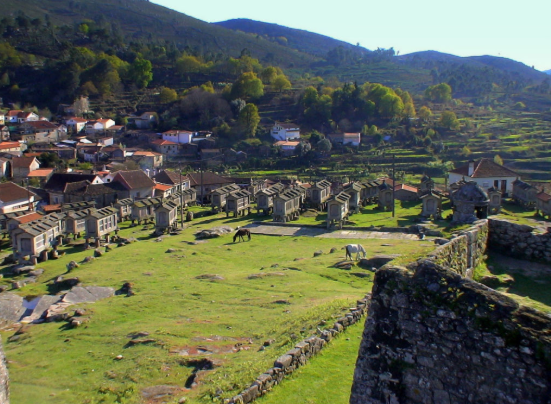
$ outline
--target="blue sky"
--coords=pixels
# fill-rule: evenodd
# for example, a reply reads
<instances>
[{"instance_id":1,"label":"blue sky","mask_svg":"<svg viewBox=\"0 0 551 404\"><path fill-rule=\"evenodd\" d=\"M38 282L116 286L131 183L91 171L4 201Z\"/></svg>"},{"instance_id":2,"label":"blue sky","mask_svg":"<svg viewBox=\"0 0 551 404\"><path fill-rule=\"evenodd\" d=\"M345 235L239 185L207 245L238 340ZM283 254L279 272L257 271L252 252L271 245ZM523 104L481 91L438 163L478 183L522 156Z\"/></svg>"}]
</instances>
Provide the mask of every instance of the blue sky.
<instances>
[{"instance_id":1,"label":"blue sky","mask_svg":"<svg viewBox=\"0 0 551 404\"><path fill-rule=\"evenodd\" d=\"M353 0L324 2L307 0L283 0L269 2L246 0L214 0L198 2L190 2L178 0L151 0L153 2L208 22L214 22L237 18L246 18L273 23L318 33L355 44L359 43L369 49L393 47L402 54L426 50L435 50L460 56L492 55L506 57L522 62L539 70L551 70L551 0L529 0L513 2L504 0L464 0L460 2L447 2L440 0L395 0L391 1Z\"/></svg>"}]
</instances>

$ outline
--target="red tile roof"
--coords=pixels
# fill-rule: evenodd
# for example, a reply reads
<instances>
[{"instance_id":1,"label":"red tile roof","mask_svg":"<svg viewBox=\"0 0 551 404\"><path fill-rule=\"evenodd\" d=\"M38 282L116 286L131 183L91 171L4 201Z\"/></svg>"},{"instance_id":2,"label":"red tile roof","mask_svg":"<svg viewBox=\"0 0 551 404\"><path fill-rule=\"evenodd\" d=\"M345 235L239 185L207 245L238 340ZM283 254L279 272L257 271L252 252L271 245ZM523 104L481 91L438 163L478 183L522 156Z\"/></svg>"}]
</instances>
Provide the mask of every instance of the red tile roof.
<instances>
[{"instance_id":1,"label":"red tile roof","mask_svg":"<svg viewBox=\"0 0 551 404\"><path fill-rule=\"evenodd\" d=\"M177 143L171 141L160 139L156 139L150 142L152 143L152 144L160 146L165 145L177 145Z\"/></svg>"},{"instance_id":2,"label":"red tile roof","mask_svg":"<svg viewBox=\"0 0 551 404\"><path fill-rule=\"evenodd\" d=\"M416 193L418 192L418 189L412 186L411 186L404 184L396 184L394 190L396 191L400 190L404 190Z\"/></svg>"},{"instance_id":3,"label":"red tile roof","mask_svg":"<svg viewBox=\"0 0 551 404\"><path fill-rule=\"evenodd\" d=\"M549 202L551 199L551 195L548 194L544 192L543 192L536 194L536 197L544 202Z\"/></svg>"},{"instance_id":4,"label":"red tile roof","mask_svg":"<svg viewBox=\"0 0 551 404\"><path fill-rule=\"evenodd\" d=\"M21 146L19 142L1 142L0 145L0 150L10 149L15 148L21 148Z\"/></svg>"},{"instance_id":5,"label":"red tile roof","mask_svg":"<svg viewBox=\"0 0 551 404\"><path fill-rule=\"evenodd\" d=\"M154 189L162 191L166 191L172 188L172 186L171 185L167 185L158 183L156 185L155 183Z\"/></svg>"},{"instance_id":6,"label":"red tile roof","mask_svg":"<svg viewBox=\"0 0 551 404\"><path fill-rule=\"evenodd\" d=\"M12 160L12 164L13 168L29 168L33 162L37 161L38 160L34 157L28 157L22 156L24 157L14 157Z\"/></svg>"},{"instance_id":7,"label":"red tile roof","mask_svg":"<svg viewBox=\"0 0 551 404\"><path fill-rule=\"evenodd\" d=\"M503 177L519 177L519 174L507 168L496 163L492 160L488 159L482 159L474 162L474 170L470 178L480 178ZM458 174L469 178L468 171L469 173L469 164L465 165L450 171L450 173Z\"/></svg>"},{"instance_id":8,"label":"red tile roof","mask_svg":"<svg viewBox=\"0 0 551 404\"><path fill-rule=\"evenodd\" d=\"M42 216L41 214L37 212L33 212L16 218L13 218L21 224L27 223L41 218Z\"/></svg>"},{"instance_id":9,"label":"red tile roof","mask_svg":"<svg viewBox=\"0 0 551 404\"><path fill-rule=\"evenodd\" d=\"M28 175L28 177L46 177L54 171L54 169L52 168L41 168L43 169L38 169L30 172Z\"/></svg>"},{"instance_id":10,"label":"red tile roof","mask_svg":"<svg viewBox=\"0 0 551 404\"><path fill-rule=\"evenodd\" d=\"M30 196L36 198L36 194L12 182L7 182L5 183L0 183L0 200L5 203L15 201L22 199L26 199Z\"/></svg>"}]
</instances>

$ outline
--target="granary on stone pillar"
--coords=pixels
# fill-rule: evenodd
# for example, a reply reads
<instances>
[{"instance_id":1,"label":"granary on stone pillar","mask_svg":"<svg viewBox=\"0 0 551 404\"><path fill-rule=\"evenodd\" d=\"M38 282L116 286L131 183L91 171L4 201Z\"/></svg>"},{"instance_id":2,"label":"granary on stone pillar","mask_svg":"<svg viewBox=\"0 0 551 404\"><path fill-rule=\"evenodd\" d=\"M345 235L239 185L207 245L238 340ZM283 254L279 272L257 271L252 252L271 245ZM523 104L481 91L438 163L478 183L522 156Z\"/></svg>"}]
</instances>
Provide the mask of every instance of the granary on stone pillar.
<instances>
[{"instance_id":1,"label":"granary on stone pillar","mask_svg":"<svg viewBox=\"0 0 551 404\"><path fill-rule=\"evenodd\" d=\"M118 211L118 216L120 221L127 220L130 216L132 212L132 206L134 202L131 198L125 198L115 202L114 206Z\"/></svg>"},{"instance_id":2,"label":"granary on stone pillar","mask_svg":"<svg viewBox=\"0 0 551 404\"><path fill-rule=\"evenodd\" d=\"M165 199L163 202L156 206L155 211L155 229L158 231L164 231L174 226L177 220L178 208L178 204L173 200L169 200Z\"/></svg>"},{"instance_id":3,"label":"granary on stone pillar","mask_svg":"<svg viewBox=\"0 0 551 404\"><path fill-rule=\"evenodd\" d=\"M191 188L190 188L181 192L181 196L184 208L185 207L190 206L195 204L196 202L197 194L195 189Z\"/></svg>"},{"instance_id":4,"label":"granary on stone pillar","mask_svg":"<svg viewBox=\"0 0 551 404\"><path fill-rule=\"evenodd\" d=\"M91 210L89 209L85 210L67 212L65 219L65 234L71 234L76 235L82 232L86 232L86 218Z\"/></svg>"},{"instance_id":5,"label":"granary on stone pillar","mask_svg":"<svg viewBox=\"0 0 551 404\"><path fill-rule=\"evenodd\" d=\"M362 183L363 188L361 194L361 200L365 203L363 204L371 203L375 202L378 197L379 190L378 187L383 183L377 179L372 181L368 181Z\"/></svg>"},{"instance_id":6,"label":"granary on stone pillar","mask_svg":"<svg viewBox=\"0 0 551 404\"><path fill-rule=\"evenodd\" d=\"M274 197L273 218L273 222L286 222L298 219L300 215L300 211L301 201L304 195L301 190L292 188L280 193Z\"/></svg>"},{"instance_id":7,"label":"granary on stone pillar","mask_svg":"<svg viewBox=\"0 0 551 404\"><path fill-rule=\"evenodd\" d=\"M502 194L500 190L494 187L490 187L487 192L489 200L488 209L488 214L499 214L501 209L502 198Z\"/></svg>"},{"instance_id":8,"label":"granary on stone pillar","mask_svg":"<svg viewBox=\"0 0 551 404\"><path fill-rule=\"evenodd\" d=\"M89 238L95 237L96 238L100 238L118 229L117 225L118 219L118 209L111 207L108 207L97 210L95 209L91 209L86 217L86 237Z\"/></svg>"},{"instance_id":9,"label":"granary on stone pillar","mask_svg":"<svg viewBox=\"0 0 551 404\"><path fill-rule=\"evenodd\" d=\"M536 205L536 196L538 193L537 188L519 179L516 179L512 184L513 187L512 196L513 201L525 207L532 208Z\"/></svg>"},{"instance_id":10,"label":"granary on stone pillar","mask_svg":"<svg viewBox=\"0 0 551 404\"><path fill-rule=\"evenodd\" d=\"M240 215L244 215L247 210L249 214L251 205L250 203L251 195L247 190L243 189L242 190L232 191L226 198L226 204L225 209L227 217L231 213L233 213L233 216L236 217Z\"/></svg>"},{"instance_id":11,"label":"granary on stone pillar","mask_svg":"<svg viewBox=\"0 0 551 404\"><path fill-rule=\"evenodd\" d=\"M130 217L133 222L137 221L140 225L143 220L153 220L155 213L155 208L164 200L158 196L157 198L151 198L139 200L134 202L132 206L132 212Z\"/></svg>"},{"instance_id":12,"label":"granary on stone pillar","mask_svg":"<svg viewBox=\"0 0 551 404\"><path fill-rule=\"evenodd\" d=\"M69 203L65 203L61 204L61 212L76 211L86 210L91 208L95 208L96 204L96 201L91 200L93 201L85 201Z\"/></svg>"},{"instance_id":13,"label":"granary on stone pillar","mask_svg":"<svg viewBox=\"0 0 551 404\"><path fill-rule=\"evenodd\" d=\"M393 193L392 187L383 180L382 184L378 188L378 203L379 209L384 210L392 210L392 191Z\"/></svg>"},{"instance_id":14,"label":"granary on stone pillar","mask_svg":"<svg viewBox=\"0 0 551 404\"><path fill-rule=\"evenodd\" d=\"M441 214L442 208L442 199L440 195L432 190L430 190L421 197L422 203L422 209L421 216L426 218L431 217L437 217Z\"/></svg>"},{"instance_id":15,"label":"granary on stone pillar","mask_svg":"<svg viewBox=\"0 0 551 404\"><path fill-rule=\"evenodd\" d=\"M361 183L357 182L352 182L344 187L344 192L350 196L349 203L349 209L350 213L356 213L360 211L361 203L361 194L364 187Z\"/></svg>"},{"instance_id":16,"label":"granary on stone pillar","mask_svg":"<svg viewBox=\"0 0 551 404\"><path fill-rule=\"evenodd\" d=\"M11 235L14 254L14 258L20 263L24 263L24 257L29 256L32 262L36 262L41 254L57 243L56 237L63 234L62 224L58 215L48 215L41 218L21 225L12 231Z\"/></svg>"},{"instance_id":17,"label":"granary on stone pillar","mask_svg":"<svg viewBox=\"0 0 551 404\"><path fill-rule=\"evenodd\" d=\"M349 205L350 195L344 192L339 193L330 198L327 202L327 229L330 229L333 224L337 225L341 230L345 220L346 220L349 214Z\"/></svg>"},{"instance_id":18,"label":"granary on stone pillar","mask_svg":"<svg viewBox=\"0 0 551 404\"><path fill-rule=\"evenodd\" d=\"M551 218L551 195L548 194L543 191L536 195L536 213L537 213L544 217Z\"/></svg>"},{"instance_id":19,"label":"granary on stone pillar","mask_svg":"<svg viewBox=\"0 0 551 404\"><path fill-rule=\"evenodd\" d=\"M434 181L427 175L425 173L421 179L420 185L418 189L418 192L420 196L425 194L429 192L435 188L435 184Z\"/></svg>"},{"instance_id":20,"label":"granary on stone pillar","mask_svg":"<svg viewBox=\"0 0 551 404\"><path fill-rule=\"evenodd\" d=\"M270 214L273 209L273 203L274 197L283 191L286 187L281 183L277 183L272 186L268 188L263 189L257 192L256 197L257 208L257 212L260 212L262 210L265 215Z\"/></svg>"},{"instance_id":21,"label":"granary on stone pillar","mask_svg":"<svg viewBox=\"0 0 551 404\"><path fill-rule=\"evenodd\" d=\"M228 195L232 192L242 189L234 183L216 189L211 192L210 197L211 195L211 205L213 210L220 212L224 210L226 205L226 199Z\"/></svg>"},{"instance_id":22,"label":"granary on stone pillar","mask_svg":"<svg viewBox=\"0 0 551 404\"><path fill-rule=\"evenodd\" d=\"M331 194L331 183L326 180L323 180L316 182L312 185L311 190L311 203L319 210L324 210L326 203L326 201L330 198Z\"/></svg>"},{"instance_id":23,"label":"granary on stone pillar","mask_svg":"<svg viewBox=\"0 0 551 404\"><path fill-rule=\"evenodd\" d=\"M487 194L475 181L468 181L470 182L465 182L455 191L450 195L453 202L453 207L454 211L453 216L453 221L460 223L471 223L479 219L487 218L489 199Z\"/></svg>"}]
</instances>

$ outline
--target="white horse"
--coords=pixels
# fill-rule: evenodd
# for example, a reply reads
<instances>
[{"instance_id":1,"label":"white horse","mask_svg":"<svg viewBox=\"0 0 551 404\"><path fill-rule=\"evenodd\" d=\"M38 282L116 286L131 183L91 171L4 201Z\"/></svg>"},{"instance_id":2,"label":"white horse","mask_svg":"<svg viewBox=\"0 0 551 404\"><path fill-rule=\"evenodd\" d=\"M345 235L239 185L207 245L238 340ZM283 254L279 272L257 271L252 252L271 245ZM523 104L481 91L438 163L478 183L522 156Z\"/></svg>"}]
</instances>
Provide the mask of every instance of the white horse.
<instances>
[{"instance_id":1,"label":"white horse","mask_svg":"<svg viewBox=\"0 0 551 404\"><path fill-rule=\"evenodd\" d=\"M356 253L356 260L360 259L360 254L363 254L363 258L366 258L366 251L364 247L360 244L349 244L348 246L347 244L345 248L346 252L346 258L348 258L352 261L352 255Z\"/></svg>"}]
</instances>

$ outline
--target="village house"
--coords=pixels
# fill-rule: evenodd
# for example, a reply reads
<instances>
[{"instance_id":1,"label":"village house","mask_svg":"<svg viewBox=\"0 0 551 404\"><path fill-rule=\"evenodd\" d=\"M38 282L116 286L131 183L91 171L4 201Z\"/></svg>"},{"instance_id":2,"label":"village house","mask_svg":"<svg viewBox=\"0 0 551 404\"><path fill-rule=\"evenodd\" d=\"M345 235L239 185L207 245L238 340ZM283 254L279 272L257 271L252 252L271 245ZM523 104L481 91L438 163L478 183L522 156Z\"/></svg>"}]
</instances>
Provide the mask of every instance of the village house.
<instances>
[{"instance_id":1,"label":"village house","mask_svg":"<svg viewBox=\"0 0 551 404\"><path fill-rule=\"evenodd\" d=\"M10 123L20 123L34 121L38 121L39 117L36 113L32 112L27 112L19 110L10 110L6 116L7 121Z\"/></svg>"},{"instance_id":2,"label":"village house","mask_svg":"<svg viewBox=\"0 0 551 404\"><path fill-rule=\"evenodd\" d=\"M86 134L90 134L91 135L99 133L103 133L110 127L115 125L115 122L111 119L100 119L96 120L90 121L86 123L85 130Z\"/></svg>"},{"instance_id":3,"label":"village house","mask_svg":"<svg viewBox=\"0 0 551 404\"><path fill-rule=\"evenodd\" d=\"M22 145L22 144L16 141L6 141L0 143L0 152L15 152L19 154L20 155L23 150Z\"/></svg>"},{"instance_id":4,"label":"village house","mask_svg":"<svg viewBox=\"0 0 551 404\"><path fill-rule=\"evenodd\" d=\"M280 150L280 153L284 156L291 156L293 155L296 148L299 144L301 142L297 141L278 141L274 143L274 146Z\"/></svg>"},{"instance_id":5,"label":"village house","mask_svg":"<svg viewBox=\"0 0 551 404\"><path fill-rule=\"evenodd\" d=\"M150 198L152 197L155 184L142 170L134 170L132 171L119 171L114 174L111 182L118 182L125 188L125 192L120 195L121 198L130 198L137 199Z\"/></svg>"},{"instance_id":6,"label":"village house","mask_svg":"<svg viewBox=\"0 0 551 404\"><path fill-rule=\"evenodd\" d=\"M81 160L86 162L97 163L102 159L104 155L102 152L103 146L99 145L84 143L78 143L76 149L77 155Z\"/></svg>"},{"instance_id":7,"label":"village house","mask_svg":"<svg viewBox=\"0 0 551 404\"><path fill-rule=\"evenodd\" d=\"M161 167L163 164L163 154L157 152L147 151L135 151L132 157L137 163L141 169L151 169Z\"/></svg>"},{"instance_id":8,"label":"village house","mask_svg":"<svg viewBox=\"0 0 551 404\"><path fill-rule=\"evenodd\" d=\"M179 145L175 142L169 140L161 139L155 139L150 143L154 150L165 155L177 155L179 152Z\"/></svg>"},{"instance_id":9,"label":"village house","mask_svg":"<svg viewBox=\"0 0 551 404\"><path fill-rule=\"evenodd\" d=\"M333 144L338 144L351 146L358 147L361 143L361 133L334 133L326 136Z\"/></svg>"},{"instance_id":10,"label":"village house","mask_svg":"<svg viewBox=\"0 0 551 404\"><path fill-rule=\"evenodd\" d=\"M26 177L30 179L28 180L34 179L38 180L40 184L40 186L42 186L50 179L54 172L54 168L40 168L29 172L28 176Z\"/></svg>"},{"instance_id":11,"label":"village house","mask_svg":"<svg viewBox=\"0 0 551 404\"><path fill-rule=\"evenodd\" d=\"M21 179L26 178L30 172L36 170L40 167L40 163L37 158L33 157L28 157L22 156L24 157L14 157L12 160L12 173L14 178Z\"/></svg>"},{"instance_id":12,"label":"village house","mask_svg":"<svg viewBox=\"0 0 551 404\"><path fill-rule=\"evenodd\" d=\"M93 202L95 207L100 208L110 206L116 202L123 193L127 192L121 184L114 182L103 184L105 183L94 184L87 180L82 181L69 183L65 186L64 195L64 203Z\"/></svg>"},{"instance_id":13,"label":"village house","mask_svg":"<svg viewBox=\"0 0 551 404\"><path fill-rule=\"evenodd\" d=\"M44 190L49 194L49 204L53 205L68 202L78 202L76 201L68 201L72 198L66 198L66 192L68 184L86 181L92 184L103 184L103 182L97 175L93 174L67 173L54 173L44 186Z\"/></svg>"},{"instance_id":14,"label":"village house","mask_svg":"<svg viewBox=\"0 0 551 404\"><path fill-rule=\"evenodd\" d=\"M193 136L194 138L194 133L189 131L181 130L170 130L162 133L162 140L169 141L178 144L186 144L191 143Z\"/></svg>"},{"instance_id":15,"label":"village house","mask_svg":"<svg viewBox=\"0 0 551 404\"><path fill-rule=\"evenodd\" d=\"M0 213L4 214L5 213L30 210L35 210L36 205L38 202L38 198L36 194L12 182L7 182L3 183L0 183Z\"/></svg>"},{"instance_id":16,"label":"village house","mask_svg":"<svg viewBox=\"0 0 551 404\"><path fill-rule=\"evenodd\" d=\"M409 185L403 184L396 184L394 187L394 199L401 201L414 201L419 199L419 192L418 188Z\"/></svg>"},{"instance_id":17,"label":"village house","mask_svg":"<svg viewBox=\"0 0 551 404\"><path fill-rule=\"evenodd\" d=\"M212 172L205 171L201 173L199 172L189 173L188 176L190 180L190 187L195 189L197 193L197 197L200 203L210 203L210 195L211 191L234 182L232 180L218 175Z\"/></svg>"},{"instance_id":18,"label":"village house","mask_svg":"<svg viewBox=\"0 0 551 404\"><path fill-rule=\"evenodd\" d=\"M450 171L448 180L450 185L464 179L467 181L474 181L485 191L492 187L498 189L504 197L513 192L513 182L520 178L519 174L507 168L496 163L493 160L484 158L477 161L471 161L466 165L462 166Z\"/></svg>"},{"instance_id":19,"label":"village house","mask_svg":"<svg viewBox=\"0 0 551 404\"><path fill-rule=\"evenodd\" d=\"M127 125L134 125L138 129L150 129L154 127L157 123L158 118L157 117L157 113L153 112L145 112L138 116L132 115L127 117Z\"/></svg>"},{"instance_id":20,"label":"village house","mask_svg":"<svg viewBox=\"0 0 551 404\"><path fill-rule=\"evenodd\" d=\"M5 142L11 140L10 131L9 127L6 125L2 125L4 124L0 125L0 141Z\"/></svg>"},{"instance_id":21,"label":"village house","mask_svg":"<svg viewBox=\"0 0 551 404\"><path fill-rule=\"evenodd\" d=\"M72 117L70 118L65 120L65 125L66 123L67 128L71 130L73 134L75 134L79 133L83 130L84 130L88 120L83 118L77 117Z\"/></svg>"},{"instance_id":22,"label":"village house","mask_svg":"<svg viewBox=\"0 0 551 404\"><path fill-rule=\"evenodd\" d=\"M99 136L94 139L95 141L98 145L107 146L111 146L114 144L114 140L113 136Z\"/></svg>"},{"instance_id":23,"label":"village house","mask_svg":"<svg viewBox=\"0 0 551 404\"><path fill-rule=\"evenodd\" d=\"M21 139L26 142L45 142L49 143L58 142L65 139L67 135L67 129L64 125L60 125L45 121L40 120L38 121L23 122L19 127L19 134L21 135Z\"/></svg>"},{"instance_id":24,"label":"village house","mask_svg":"<svg viewBox=\"0 0 551 404\"><path fill-rule=\"evenodd\" d=\"M163 184L170 185L171 189L171 193L181 192L185 190L190 188L190 180L187 175L183 175L177 172L165 170L163 170L158 173L154 175L153 179L158 183Z\"/></svg>"},{"instance_id":25,"label":"village house","mask_svg":"<svg viewBox=\"0 0 551 404\"><path fill-rule=\"evenodd\" d=\"M272 128L270 133L272 137L276 140L281 141L287 141L291 139L296 139L300 138L300 130L299 126L293 123L284 123L276 122Z\"/></svg>"}]
</instances>

